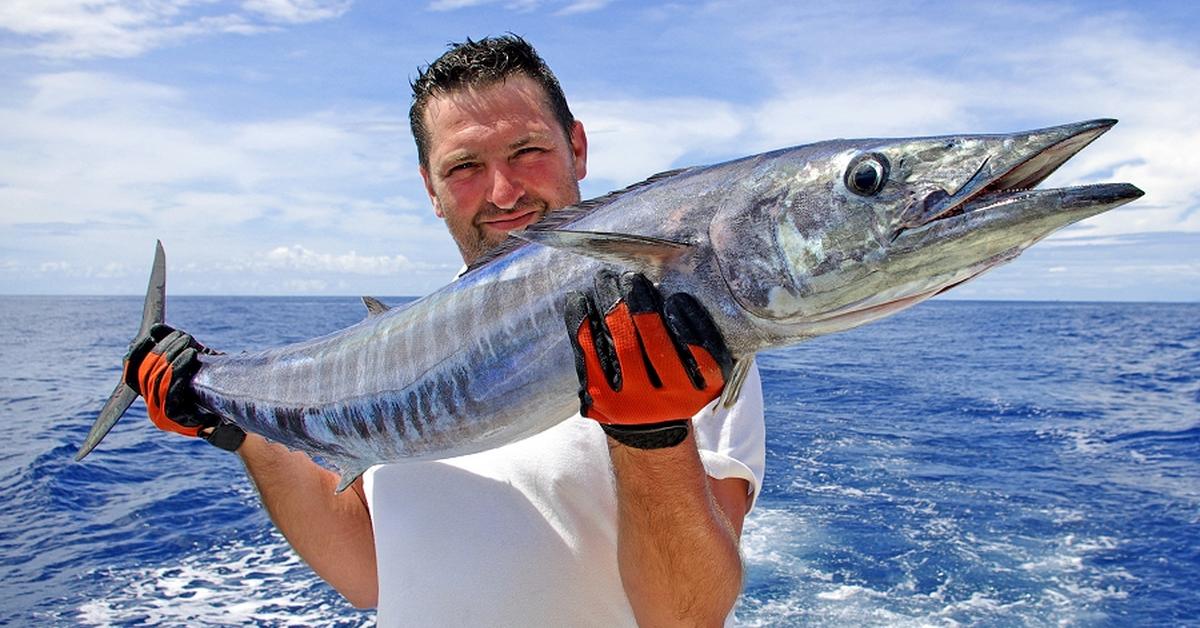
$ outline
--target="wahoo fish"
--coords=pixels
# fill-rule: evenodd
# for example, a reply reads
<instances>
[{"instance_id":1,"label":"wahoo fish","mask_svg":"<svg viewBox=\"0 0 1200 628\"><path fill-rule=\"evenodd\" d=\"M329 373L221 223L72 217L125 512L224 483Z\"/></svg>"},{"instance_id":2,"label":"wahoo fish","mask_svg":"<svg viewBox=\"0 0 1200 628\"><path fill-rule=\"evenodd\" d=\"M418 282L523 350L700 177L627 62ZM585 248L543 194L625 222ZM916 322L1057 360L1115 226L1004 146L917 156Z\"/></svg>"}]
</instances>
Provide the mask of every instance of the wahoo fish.
<instances>
[{"instance_id":1,"label":"wahoo fish","mask_svg":"<svg viewBox=\"0 0 1200 628\"><path fill-rule=\"evenodd\" d=\"M563 314L566 291L587 290L601 267L643 272L667 294L687 291L706 306L737 362L722 403L732 403L754 353L855 327L910 307L1007 262L1057 229L1137 199L1144 192L1125 182L1038 190L1033 188L1117 121L1101 119L1024 132L897 139L831 140L658 175L636 185L556 212L512 237L452 283L400 309L367 298L368 317L347 329L305 342L238 355L204 355L192 383L200 404L245 429L333 464L342 474L341 490L373 464L463 455L503 445L549 428L578 412L577 379ZM137 396L123 381L117 386L75 458L81 459L94 449ZM159 243L137 342L164 316L165 266Z\"/></svg>"}]
</instances>

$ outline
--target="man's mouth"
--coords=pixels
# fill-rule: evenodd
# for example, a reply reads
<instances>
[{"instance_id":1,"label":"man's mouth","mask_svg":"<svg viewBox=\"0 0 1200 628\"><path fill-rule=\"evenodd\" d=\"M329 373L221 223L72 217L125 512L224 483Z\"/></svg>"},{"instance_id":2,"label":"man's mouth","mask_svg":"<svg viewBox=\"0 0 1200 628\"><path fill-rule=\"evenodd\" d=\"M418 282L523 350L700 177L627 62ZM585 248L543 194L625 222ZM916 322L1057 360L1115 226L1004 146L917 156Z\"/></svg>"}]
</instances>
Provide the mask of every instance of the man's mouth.
<instances>
[{"instance_id":1,"label":"man's mouth","mask_svg":"<svg viewBox=\"0 0 1200 628\"><path fill-rule=\"evenodd\" d=\"M537 209L529 209L525 210L517 211L487 218L482 221L483 225L494 230L504 231L506 232L523 228L537 221L541 212Z\"/></svg>"}]
</instances>

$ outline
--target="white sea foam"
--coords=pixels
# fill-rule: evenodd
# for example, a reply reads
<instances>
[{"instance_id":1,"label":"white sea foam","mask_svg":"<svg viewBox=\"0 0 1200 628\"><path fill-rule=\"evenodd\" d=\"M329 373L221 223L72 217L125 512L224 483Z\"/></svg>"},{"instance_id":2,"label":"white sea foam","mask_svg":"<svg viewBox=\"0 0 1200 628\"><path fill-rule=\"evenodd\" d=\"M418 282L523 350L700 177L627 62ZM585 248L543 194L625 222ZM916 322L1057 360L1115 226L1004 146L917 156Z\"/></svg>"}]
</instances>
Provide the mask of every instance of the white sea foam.
<instances>
[{"instance_id":1,"label":"white sea foam","mask_svg":"<svg viewBox=\"0 0 1200 628\"><path fill-rule=\"evenodd\" d=\"M78 608L74 620L83 625L111 626L132 624L206 626L251 625L358 626L374 624L374 614L354 611L327 591L316 577L279 537L273 535L266 543L251 546L239 543L190 555L178 564L105 573L105 579L115 583L103 597L86 602Z\"/></svg>"},{"instance_id":2,"label":"white sea foam","mask_svg":"<svg viewBox=\"0 0 1200 628\"><path fill-rule=\"evenodd\" d=\"M820 522L804 521L792 510L762 507L749 516L743 536L743 553L752 579L737 611L738 625L748 627L814 625L849 626L964 626L980 623L1058 625L1074 625L1108 621L1103 609L1109 601L1127 599L1134 577L1124 568L1098 566L1093 558L1121 547L1120 538L1069 533L1045 539L1000 533L990 530L966 530L954 518L929 512L924 525L905 534L913 549L887 560L867 554L861 558L873 567L850 575L841 567L829 572L828 556L847 555L848 547ZM929 561L958 565L957 570L938 574L935 583L920 568ZM1079 519L1070 509L1048 509L1041 514L1068 522ZM862 579L870 572L901 576ZM919 504L912 503L914 512L926 512ZM985 584L994 578L1003 586Z\"/></svg>"},{"instance_id":3,"label":"white sea foam","mask_svg":"<svg viewBox=\"0 0 1200 628\"><path fill-rule=\"evenodd\" d=\"M853 585L841 585L832 590L824 591L815 594L818 599L826 600L843 601L858 596L865 596L869 597L876 596L881 596L885 594L861 586Z\"/></svg>"}]
</instances>

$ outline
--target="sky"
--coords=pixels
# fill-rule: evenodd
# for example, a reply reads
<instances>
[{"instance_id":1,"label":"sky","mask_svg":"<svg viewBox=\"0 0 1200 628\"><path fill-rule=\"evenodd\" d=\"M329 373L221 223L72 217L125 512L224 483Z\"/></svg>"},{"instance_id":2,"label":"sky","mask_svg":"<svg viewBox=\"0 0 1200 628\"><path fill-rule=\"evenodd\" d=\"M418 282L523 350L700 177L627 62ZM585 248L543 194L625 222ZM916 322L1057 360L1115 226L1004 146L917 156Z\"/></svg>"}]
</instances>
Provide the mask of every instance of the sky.
<instances>
[{"instance_id":1,"label":"sky","mask_svg":"<svg viewBox=\"0 0 1200 628\"><path fill-rule=\"evenodd\" d=\"M672 167L713 163L762 151L838 137L898 137L1023 130L1095 118L1118 118L1120 123L1051 177L1042 187L1110 181L1132 182L1147 192L1139 201L1058 232L1012 263L947 294L950 298L1130 301L1200 301L1200 4L1189 2L867 2L536 0L433 0L425 3L351 0L3 0L0 4L0 294L142 294L156 238L163 241L168 257L168 294L269 295L422 295L450 282L462 262L423 190L407 121L410 79L453 41L512 32L528 38L555 70L591 143L584 197L597 196Z\"/></svg>"}]
</instances>

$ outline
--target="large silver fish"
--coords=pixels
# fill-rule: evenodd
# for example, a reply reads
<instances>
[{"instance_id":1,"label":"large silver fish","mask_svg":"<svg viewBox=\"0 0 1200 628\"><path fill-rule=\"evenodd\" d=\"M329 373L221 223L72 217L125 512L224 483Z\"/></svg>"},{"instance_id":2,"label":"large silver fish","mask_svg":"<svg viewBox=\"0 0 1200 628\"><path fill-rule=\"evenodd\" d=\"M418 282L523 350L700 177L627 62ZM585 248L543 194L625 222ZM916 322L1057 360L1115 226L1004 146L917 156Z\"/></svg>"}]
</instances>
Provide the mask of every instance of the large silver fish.
<instances>
[{"instance_id":1,"label":"large silver fish","mask_svg":"<svg viewBox=\"0 0 1200 628\"><path fill-rule=\"evenodd\" d=\"M1030 189L1117 121L1097 120L1021 133L902 139L832 140L659 175L643 183L556 213L518 235L453 283L399 310L368 301L370 316L348 329L305 342L250 354L205 356L193 384L202 404L248 431L325 459L343 472L342 488L373 464L411 459L448 457L500 446L548 428L578 411L577 380L562 314L565 291L588 289L596 270L605 265L645 272L667 292L688 291L707 306L739 363L726 396L736 395L738 377L755 352L854 327L916 304L1006 262L1056 229L1139 198L1143 192L1130 184L1104 184L1045 190ZM76 456L81 459L99 443L137 394L120 383ZM159 245L139 338L163 316L164 268Z\"/></svg>"}]
</instances>

